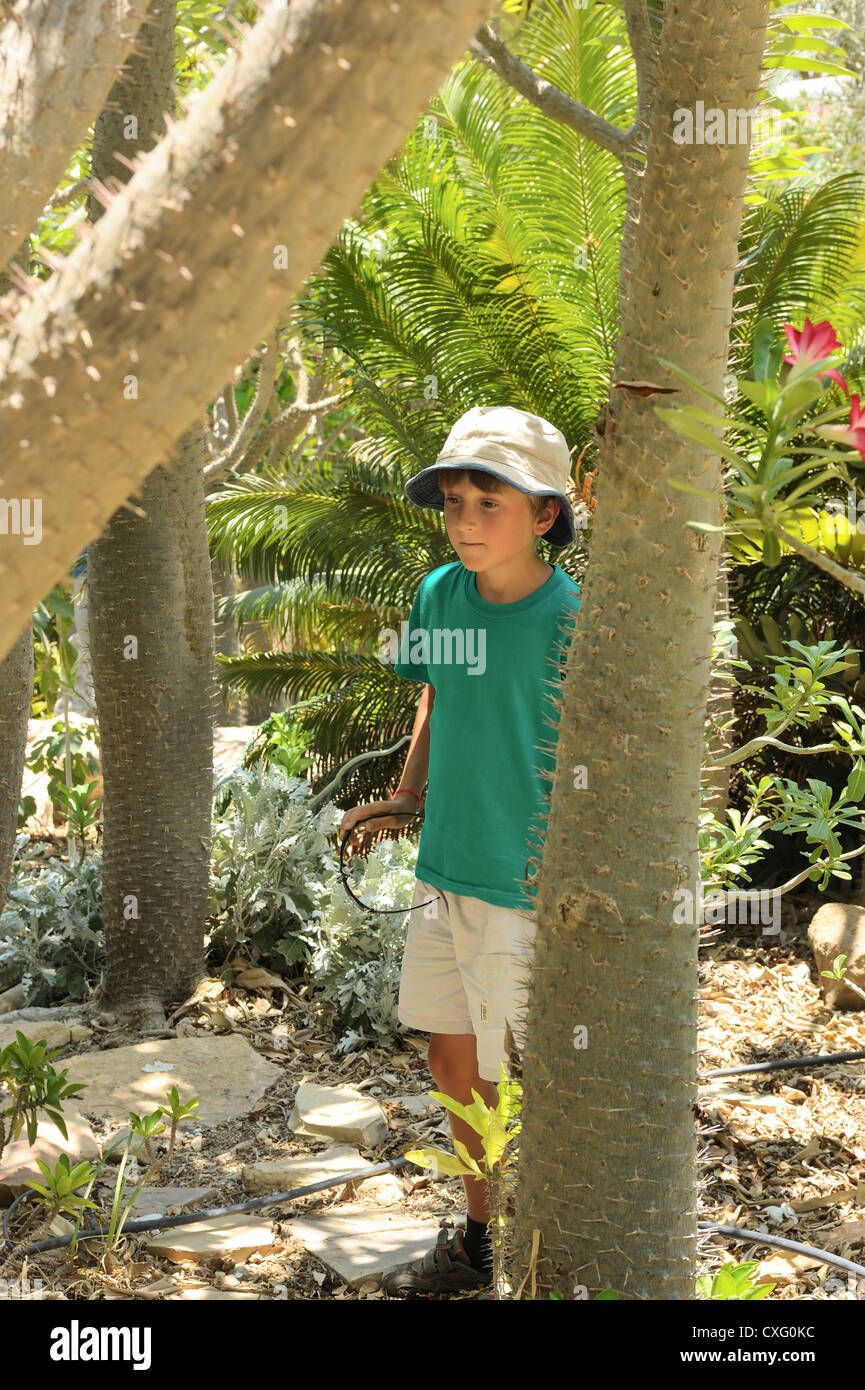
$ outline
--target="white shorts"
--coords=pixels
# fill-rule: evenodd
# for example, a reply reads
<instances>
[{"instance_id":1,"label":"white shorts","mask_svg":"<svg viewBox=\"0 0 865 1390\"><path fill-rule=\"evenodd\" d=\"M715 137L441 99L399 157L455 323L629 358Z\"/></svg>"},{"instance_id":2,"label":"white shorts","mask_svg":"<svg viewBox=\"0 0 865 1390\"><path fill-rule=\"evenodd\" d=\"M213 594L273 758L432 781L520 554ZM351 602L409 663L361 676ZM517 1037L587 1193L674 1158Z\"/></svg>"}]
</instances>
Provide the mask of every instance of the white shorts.
<instances>
[{"instance_id":1,"label":"white shorts","mask_svg":"<svg viewBox=\"0 0 865 1390\"><path fill-rule=\"evenodd\" d=\"M536 919L533 912L497 906L473 897L454 894L417 879L413 905L438 897L429 907L416 906L410 915L402 967L398 1009L399 1021L411 1028L442 1034L476 1034L479 1076L496 1084L501 1080L500 1063L506 1060L504 1031L507 1018L518 1052L523 1048L530 968L534 953Z\"/></svg>"}]
</instances>

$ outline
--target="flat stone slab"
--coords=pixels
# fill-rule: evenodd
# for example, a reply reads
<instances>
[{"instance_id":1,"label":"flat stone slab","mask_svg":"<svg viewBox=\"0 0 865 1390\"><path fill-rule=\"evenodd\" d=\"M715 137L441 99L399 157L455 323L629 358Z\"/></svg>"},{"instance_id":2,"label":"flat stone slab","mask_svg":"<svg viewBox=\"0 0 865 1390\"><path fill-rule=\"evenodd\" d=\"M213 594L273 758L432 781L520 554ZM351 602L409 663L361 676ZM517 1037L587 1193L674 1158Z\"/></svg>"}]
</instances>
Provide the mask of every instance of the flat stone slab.
<instances>
[{"instance_id":1,"label":"flat stone slab","mask_svg":"<svg viewBox=\"0 0 865 1390\"><path fill-rule=\"evenodd\" d=\"M14 993L14 989L5 992L0 999L0 1050L16 1041L16 1035L19 1031L34 1043L44 1039L50 1050L91 1037L91 1031L82 1021L80 1010L65 1006L50 1008L31 1006L24 1008L6 1008L3 1001ZM59 1057L54 1064L57 1071L62 1070L65 1061Z\"/></svg>"},{"instance_id":2,"label":"flat stone slab","mask_svg":"<svg viewBox=\"0 0 865 1390\"><path fill-rule=\"evenodd\" d=\"M280 1073L277 1067L259 1056L242 1035L154 1039L128 1046L69 1057L67 1065L69 1082L86 1083L87 1090L77 1094L78 1103L84 1111L128 1126L129 1111L147 1113L164 1101L166 1091L175 1084L182 1103L198 1095L200 1103L191 1120L191 1125L215 1126L247 1114Z\"/></svg>"},{"instance_id":3,"label":"flat stone slab","mask_svg":"<svg viewBox=\"0 0 865 1390\"><path fill-rule=\"evenodd\" d=\"M161 1233L155 1230L146 1240L148 1252L176 1263L205 1264L230 1256L236 1263L241 1263L253 1253L270 1253L280 1248L280 1243L274 1238L270 1223L255 1222L239 1213L168 1229Z\"/></svg>"},{"instance_id":4,"label":"flat stone slab","mask_svg":"<svg viewBox=\"0 0 865 1390\"><path fill-rule=\"evenodd\" d=\"M212 1204L218 1203L218 1189L214 1187L192 1187L165 1186L143 1188L136 1198L131 1211L131 1219L143 1219L145 1215L174 1215L186 1211L201 1202Z\"/></svg>"},{"instance_id":5,"label":"flat stone slab","mask_svg":"<svg viewBox=\"0 0 865 1390\"><path fill-rule=\"evenodd\" d=\"M296 1188L328 1179L336 1180L343 1174L375 1166L367 1160L363 1159L357 1149L347 1145L335 1145L320 1153L306 1156L289 1157L252 1163L244 1166L242 1172L243 1184L250 1192L263 1194L290 1191Z\"/></svg>"},{"instance_id":6,"label":"flat stone slab","mask_svg":"<svg viewBox=\"0 0 865 1390\"><path fill-rule=\"evenodd\" d=\"M305 1218L296 1218L288 1223L292 1235L351 1286L358 1286L366 1280L378 1279L387 1269L422 1256L434 1247L440 1229L437 1221L418 1221L399 1214L353 1206Z\"/></svg>"},{"instance_id":7,"label":"flat stone slab","mask_svg":"<svg viewBox=\"0 0 865 1390\"><path fill-rule=\"evenodd\" d=\"M44 1040L49 1051L67 1045L72 1039L70 1026L62 1022L30 1023L25 1022L17 1023L7 1021L0 1025L0 1050L15 1042L17 1032L21 1032L34 1043ZM60 1057L50 1062L58 1072L67 1064Z\"/></svg>"},{"instance_id":8,"label":"flat stone slab","mask_svg":"<svg viewBox=\"0 0 865 1390\"><path fill-rule=\"evenodd\" d=\"M294 1134L310 1137L330 1137L345 1143L373 1147L389 1136L390 1130L385 1113L375 1099L348 1087L319 1086L312 1083L303 1083L298 1089L293 1110L287 1124Z\"/></svg>"},{"instance_id":9,"label":"flat stone slab","mask_svg":"<svg viewBox=\"0 0 865 1390\"><path fill-rule=\"evenodd\" d=\"M84 1160L98 1160L99 1150L88 1122L80 1113L66 1105L62 1111L69 1137L67 1141L56 1126L46 1118L39 1119L34 1146L29 1145L25 1128L20 1139L6 1147L0 1160L0 1203L9 1202L25 1191L28 1178L44 1183L44 1176L35 1161L38 1157L53 1170L60 1155L66 1153L72 1163Z\"/></svg>"}]
</instances>

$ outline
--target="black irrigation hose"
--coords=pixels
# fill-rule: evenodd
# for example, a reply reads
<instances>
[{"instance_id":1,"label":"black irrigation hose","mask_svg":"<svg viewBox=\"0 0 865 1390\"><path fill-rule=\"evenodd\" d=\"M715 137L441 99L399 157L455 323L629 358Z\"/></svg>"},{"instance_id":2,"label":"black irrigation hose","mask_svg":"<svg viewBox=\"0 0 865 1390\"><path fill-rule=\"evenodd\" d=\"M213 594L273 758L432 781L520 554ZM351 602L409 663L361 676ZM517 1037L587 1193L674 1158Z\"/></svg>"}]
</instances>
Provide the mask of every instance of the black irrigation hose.
<instances>
[{"instance_id":1,"label":"black irrigation hose","mask_svg":"<svg viewBox=\"0 0 865 1390\"><path fill-rule=\"evenodd\" d=\"M762 1232L757 1232L736 1226L705 1222L697 1222L698 1230L713 1231L728 1235L732 1235L739 1239L743 1237L750 1239L753 1243L779 1247L797 1253L805 1254L826 1264L833 1265L850 1272L865 1276L865 1266L856 1263L812 1246L789 1240Z\"/></svg>"},{"instance_id":2,"label":"black irrigation hose","mask_svg":"<svg viewBox=\"0 0 865 1390\"><path fill-rule=\"evenodd\" d=\"M122 1229L121 1235L157 1229L165 1229L284 1203L298 1197L341 1186L354 1180L359 1180L414 1165L407 1159L402 1157L343 1174L337 1179L329 1178L281 1193L271 1194L244 1202L171 1217L143 1218L126 1222ZM74 1239L72 1234L31 1244L16 1253L23 1256L64 1247ZM107 1227L78 1232L77 1240L81 1242L111 1234ZM9 1244L5 1220L3 1245ZM16 1203L29 1193L20 1196L7 1213L7 1219Z\"/></svg>"},{"instance_id":3,"label":"black irrigation hose","mask_svg":"<svg viewBox=\"0 0 865 1390\"><path fill-rule=\"evenodd\" d=\"M785 1068L794 1068L819 1065L826 1065L836 1062L846 1062L865 1059L865 1050L836 1053L777 1060L709 1071L698 1076L699 1081L707 1080L711 1078L759 1072Z\"/></svg>"},{"instance_id":4,"label":"black irrigation hose","mask_svg":"<svg viewBox=\"0 0 865 1390\"><path fill-rule=\"evenodd\" d=\"M27 1189L19 1195L3 1213L2 1226L2 1238L0 1238L0 1253L6 1245L11 1247L12 1243L9 1232L9 1223L15 1209L29 1198L35 1197L34 1189ZM85 1209L84 1215L89 1224L91 1231L94 1225L94 1219L91 1209Z\"/></svg>"},{"instance_id":5,"label":"black irrigation hose","mask_svg":"<svg viewBox=\"0 0 865 1390\"><path fill-rule=\"evenodd\" d=\"M865 1277L865 1266L856 1263L805 1244L735 1226L698 1221L698 1229L749 1238L754 1242L812 1256L820 1261ZM865 1059L865 1050L783 1059L735 1067L713 1070L699 1075L698 1080L703 1081L718 1077L756 1073L786 1068L799 1068L860 1060Z\"/></svg>"},{"instance_id":6,"label":"black irrigation hose","mask_svg":"<svg viewBox=\"0 0 865 1390\"><path fill-rule=\"evenodd\" d=\"M284 1203L295 1198L342 1186L349 1182L411 1166L411 1161L403 1157L341 1175L335 1180L329 1178L282 1193L271 1194L241 1203L170 1217L139 1219L124 1223L122 1235L158 1229L162 1230ZM822 1262L865 1277L865 1267L812 1246L740 1227L707 1222L697 1222L698 1230L711 1231L812 1256ZM30 1244L17 1253L20 1257L62 1248L75 1238L70 1235ZM28 1191L17 1197L4 1215L2 1246L11 1245L8 1232L8 1222L16 1206L32 1194ZM108 1228L97 1228L77 1233L79 1242L110 1235Z\"/></svg>"}]
</instances>

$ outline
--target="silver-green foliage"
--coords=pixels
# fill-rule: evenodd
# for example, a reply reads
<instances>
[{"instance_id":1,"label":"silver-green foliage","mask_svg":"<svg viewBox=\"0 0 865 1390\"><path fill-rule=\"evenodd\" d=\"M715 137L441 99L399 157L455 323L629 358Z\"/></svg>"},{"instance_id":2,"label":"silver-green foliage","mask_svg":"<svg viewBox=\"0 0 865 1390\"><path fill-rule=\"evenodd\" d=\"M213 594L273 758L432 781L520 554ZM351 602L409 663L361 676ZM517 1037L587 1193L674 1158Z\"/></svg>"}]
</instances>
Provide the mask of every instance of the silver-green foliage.
<instances>
[{"instance_id":1,"label":"silver-green foliage","mask_svg":"<svg viewBox=\"0 0 865 1390\"><path fill-rule=\"evenodd\" d=\"M323 922L305 936L312 948L310 963L315 993L321 1001L323 1013L332 1026L345 1028L335 1050L345 1052L367 1039L382 1045L395 1042L403 1030L397 1018L400 973L409 913L387 912L383 915L367 914L348 897L338 871L326 886ZM373 907L388 909L411 903L414 888L417 847L410 839L380 841L370 852L360 869L354 869L350 882L354 893Z\"/></svg>"},{"instance_id":2,"label":"silver-green foliage","mask_svg":"<svg viewBox=\"0 0 865 1390\"><path fill-rule=\"evenodd\" d=\"M101 850L92 851L85 860L73 868L56 858L49 867L23 873L17 857L31 838L23 833L16 840L16 870L8 890L7 905L0 918L0 989L20 980L27 992L27 1005L47 1004L63 997L83 998L96 982L104 960L104 939L101 914Z\"/></svg>"},{"instance_id":3,"label":"silver-green foliage","mask_svg":"<svg viewBox=\"0 0 865 1390\"><path fill-rule=\"evenodd\" d=\"M322 1022L340 1035L335 1049L342 1053L367 1040L382 1044L397 1041L402 1028L396 1016L400 969L409 912L374 915L357 906L345 892L332 839L344 813L331 802L314 811L307 781L285 775L283 768L259 765L238 769L219 786L213 821L210 948L213 958L226 959L237 948L280 973L305 965ZM16 843L16 868L0 923L0 989L22 980L29 1004L49 1003L61 997L83 998L97 981L105 960L101 911L101 850L96 850L73 869L60 860L27 873L19 856L31 839L22 833ZM374 907L388 908L412 902L417 848L411 839L381 841L349 871L353 892Z\"/></svg>"},{"instance_id":4,"label":"silver-green foliage","mask_svg":"<svg viewBox=\"0 0 865 1390\"><path fill-rule=\"evenodd\" d=\"M374 915L357 906L346 892L330 839L345 813L330 802L314 812L307 783L299 778L287 778L279 768L239 769L222 787L232 801L214 820L211 907L220 920L211 934L211 945L226 954L240 945L277 972L302 961L307 966L310 992L320 1006L321 1021L342 1034L335 1050L345 1052L365 1040L387 1043L398 1039L397 999L408 912ZM375 907L392 907L412 902L417 845L405 839L380 841L362 862L352 866L349 880L356 895Z\"/></svg>"},{"instance_id":5,"label":"silver-green foliage","mask_svg":"<svg viewBox=\"0 0 865 1390\"><path fill-rule=\"evenodd\" d=\"M222 803L230 793L230 803L217 812L213 825L211 907L220 920L210 934L211 949L224 957L240 944L252 945L254 958L280 971L304 959L306 951L300 931L311 929L320 916L325 883L338 865L329 838L344 814L329 802L314 815L309 809L310 785L300 777L287 777L279 767L237 769L222 785Z\"/></svg>"}]
</instances>

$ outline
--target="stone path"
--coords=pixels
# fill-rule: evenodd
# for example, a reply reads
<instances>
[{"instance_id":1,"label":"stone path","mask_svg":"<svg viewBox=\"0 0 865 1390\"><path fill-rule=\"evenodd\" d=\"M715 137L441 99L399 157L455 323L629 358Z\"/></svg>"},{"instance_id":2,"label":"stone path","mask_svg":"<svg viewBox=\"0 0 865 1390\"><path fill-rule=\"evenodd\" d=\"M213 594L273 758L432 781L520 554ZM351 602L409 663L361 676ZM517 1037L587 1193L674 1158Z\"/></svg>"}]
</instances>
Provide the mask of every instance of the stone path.
<instances>
[{"instance_id":1,"label":"stone path","mask_svg":"<svg viewBox=\"0 0 865 1390\"><path fill-rule=\"evenodd\" d=\"M85 1115L93 1116L124 1127L130 1110L143 1114L164 1100L167 1088L176 1084L182 1100L200 1097L195 1119L203 1128L245 1117L280 1073L278 1068L257 1054L241 1035L155 1039L128 1046L58 1059L72 1081L87 1085L76 1101L81 1110L65 1107L69 1141L47 1120L41 1123L33 1150L25 1137L7 1148L0 1163L0 1200L9 1201L25 1189L27 1177L40 1178L36 1156L53 1166L62 1151L74 1159L98 1159L99 1149ZM436 1221L417 1221L401 1210L404 1190L394 1173L360 1179L328 1193L330 1209L288 1221L290 1232L347 1284L360 1287L394 1265L422 1256L434 1245L439 1228ZM375 1166L355 1146L372 1149L391 1133L379 1101L349 1087L300 1084L289 1125L294 1134L335 1140L323 1153L249 1163L242 1170L243 1184L251 1196L280 1192ZM201 1220L146 1235L148 1251L177 1264L208 1265L229 1258L237 1265L254 1253L267 1254L283 1248L269 1220L257 1212ZM216 1187L183 1188L166 1186L144 1189L135 1203L134 1217L172 1215L194 1205L219 1203ZM61 1044L73 1036L74 1023L45 1018L24 1027ZM408 1097L416 1114L425 1113L433 1102L428 1097ZM194 1291L189 1297L226 1297L226 1293ZM0 1040L16 1026L4 1020Z\"/></svg>"},{"instance_id":2,"label":"stone path","mask_svg":"<svg viewBox=\"0 0 865 1390\"><path fill-rule=\"evenodd\" d=\"M277 1250L281 1243L274 1238L270 1223L255 1219L254 1215L235 1214L168 1229L163 1232L156 1230L146 1236L147 1249L153 1254L177 1263L212 1263L229 1257L236 1263L241 1263L253 1253L267 1254Z\"/></svg>"},{"instance_id":3,"label":"stone path","mask_svg":"<svg viewBox=\"0 0 865 1390\"><path fill-rule=\"evenodd\" d=\"M378 1279L387 1268L422 1256L434 1246L440 1228L437 1221L418 1221L396 1212L372 1211L359 1204L304 1218L298 1218L287 1223L292 1234L351 1286L359 1286L368 1280Z\"/></svg>"},{"instance_id":4,"label":"stone path","mask_svg":"<svg viewBox=\"0 0 865 1390\"><path fill-rule=\"evenodd\" d=\"M375 1099L349 1087L323 1086L305 1082L298 1088L293 1111L287 1123L294 1134L310 1137L331 1137L346 1143L373 1147L389 1136L390 1131L384 1111Z\"/></svg>"},{"instance_id":5,"label":"stone path","mask_svg":"<svg viewBox=\"0 0 865 1390\"><path fill-rule=\"evenodd\" d=\"M161 1103L169 1087L176 1085L182 1103L197 1095L200 1101L192 1122L205 1127L219 1125L247 1114L268 1087L279 1078L278 1067L260 1056L239 1033L220 1037L188 1037L172 1039L155 1039L125 1047L71 1056L66 1064L69 1082L86 1083L87 1091L80 1093L79 1106L88 1113L123 1124L131 1110L139 1114Z\"/></svg>"}]
</instances>

